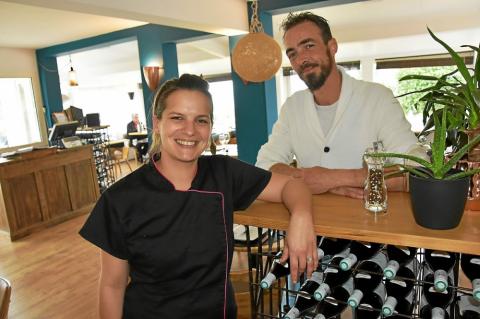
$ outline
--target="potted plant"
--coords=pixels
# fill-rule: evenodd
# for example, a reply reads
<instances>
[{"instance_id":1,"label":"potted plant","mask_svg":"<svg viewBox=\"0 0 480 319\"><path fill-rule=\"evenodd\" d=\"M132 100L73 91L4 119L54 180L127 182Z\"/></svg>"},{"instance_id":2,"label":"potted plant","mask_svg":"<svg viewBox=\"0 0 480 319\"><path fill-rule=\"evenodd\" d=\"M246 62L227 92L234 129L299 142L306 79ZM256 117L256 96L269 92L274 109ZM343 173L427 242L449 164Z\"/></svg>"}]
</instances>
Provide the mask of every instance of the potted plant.
<instances>
[{"instance_id":1,"label":"potted plant","mask_svg":"<svg viewBox=\"0 0 480 319\"><path fill-rule=\"evenodd\" d=\"M480 46L476 47L471 45L462 45L462 47L467 47L475 51L477 55L473 70L468 68L463 59L450 46L440 39L427 27L430 36L447 50L456 65L457 69L440 77L420 75L408 75L403 77L398 81L418 80L431 82L433 84L421 90L408 92L397 97L400 97L415 93L426 93L418 100L418 104L424 105L423 114L423 121L425 126L420 135L426 134L433 128L435 113L440 119L441 115L437 112L442 112L443 107L447 107L446 125L447 131L447 140L455 152L468 142L467 135L472 139L480 132L479 126L480 122L480 60L478 56L480 53ZM470 151L469 156L469 160L476 161L480 161L480 147Z\"/></svg>"},{"instance_id":2,"label":"potted plant","mask_svg":"<svg viewBox=\"0 0 480 319\"><path fill-rule=\"evenodd\" d=\"M405 154L384 153L380 156L401 158L415 162L419 166L401 165L403 172L409 172L410 193L415 220L422 226L438 229L446 229L456 227L460 221L464 210L470 184L470 176L480 172L478 168L465 171L454 170L456 166L461 159L468 154L469 161L480 161L480 149L477 145L480 140L478 136L480 120L480 60L478 56L480 52L480 46L462 45L475 51L477 56L473 69L469 69L459 54L427 28L431 37L446 49L455 63L457 69L440 77L420 75L409 75L402 77L399 81L416 80L427 81L433 83L426 88L406 93L400 96L416 93L423 93L418 102L424 105L423 118L425 126L420 135L434 132L434 138L431 144L431 161ZM447 146L452 146L452 152L447 154Z\"/></svg>"},{"instance_id":3,"label":"potted plant","mask_svg":"<svg viewBox=\"0 0 480 319\"><path fill-rule=\"evenodd\" d=\"M431 161L413 155L396 153L370 153L366 156L403 159L416 163L416 165L399 164L401 173L408 173L413 214L417 223L422 226L435 229L448 229L456 227L462 218L468 193L471 175L479 173L480 169L474 169L463 171L453 169L458 161L474 146L480 142L480 134L474 138L454 153L446 155L447 117L449 106L445 106L440 110L442 118L439 118L437 110L433 110L434 128L434 138L431 144Z\"/></svg>"}]
</instances>

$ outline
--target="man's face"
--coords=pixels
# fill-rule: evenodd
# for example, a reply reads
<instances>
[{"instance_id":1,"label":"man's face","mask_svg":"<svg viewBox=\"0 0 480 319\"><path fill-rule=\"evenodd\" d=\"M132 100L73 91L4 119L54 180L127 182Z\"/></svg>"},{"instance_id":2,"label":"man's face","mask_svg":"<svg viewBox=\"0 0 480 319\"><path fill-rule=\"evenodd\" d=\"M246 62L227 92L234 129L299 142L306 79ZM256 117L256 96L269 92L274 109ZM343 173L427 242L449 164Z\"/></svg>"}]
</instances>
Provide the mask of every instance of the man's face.
<instances>
[{"instance_id":1,"label":"man's face","mask_svg":"<svg viewBox=\"0 0 480 319\"><path fill-rule=\"evenodd\" d=\"M140 123L139 122L139 116L137 115L135 115L133 119L133 122L136 124Z\"/></svg>"},{"instance_id":2,"label":"man's face","mask_svg":"<svg viewBox=\"0 0 480 319\"><path fill-rule=\"evenodd\" d=\"M329 40L327 44L324 43L321 32L317 25L309 21L306 21L294 26L285 33L284 40L287 55L293 68L311 91L321 88L327 79L335 65L334 55L337 49L337 45L334 39Z\"/></svg>"}]
</instances>

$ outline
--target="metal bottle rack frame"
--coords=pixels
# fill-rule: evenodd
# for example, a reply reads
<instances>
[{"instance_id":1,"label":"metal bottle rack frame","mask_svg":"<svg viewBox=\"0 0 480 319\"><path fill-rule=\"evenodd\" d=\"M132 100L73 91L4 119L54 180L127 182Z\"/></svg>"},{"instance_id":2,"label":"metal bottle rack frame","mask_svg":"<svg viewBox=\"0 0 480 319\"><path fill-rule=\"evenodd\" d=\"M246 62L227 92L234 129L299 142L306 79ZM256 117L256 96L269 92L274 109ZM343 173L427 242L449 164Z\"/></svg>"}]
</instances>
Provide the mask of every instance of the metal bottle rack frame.
<instances>
[{"instance_id":1,"label":"metal bottle rack frame","mask_svg":"<svg viewBox=\"0 0 480 319\"><path fill-rule=\"evenodd\" d=\"M113 166L109 156L107 145L109 141L108 126L101 126L97 127L89 127L79 130L76 135L79 136L84 144L93 144L93 156L95 163L100 192L102 193L115 182L115 178L113 170Z\"/></svg>"},{"instance_id":2,"label":"metal bottle rack frame","mask_svg":"<svg viewBox=\"0 0 480 319\"><path fill-rule=\"evenodd\" d=\"M281 244L285 234L283 231L268 229L266 238L262 241L255 241L251 246L250 241L250 236L248 227L246 227L246 245L249 263L249 272L251 312L251 318L283 318L290 307L293 306L290 301L291 296L296 297L297 291L291 290L288 282L285 278L281 278L277 281L268 289L262 289L259 284L261 280L268 272L272 264L274 256L283 249ZM426 265L423 248L418 250L416 257L418 262L414 270L416 277L413 288L415 291L413 300L414 306L412 316L400 316L404 318L420 318L420 310L424 284L423 278ZM450 318L460 318L459 308L456 303L461 295L472 295L472 289L458 286L460 266L460 262L457 258L453 271L453 281L454 297L449 307ZM300 318L309 319L314 317L315 313L310 313ZM353 311L344 317L357 319ZM300 279L300 284L306 279L303 275ZM258 227L258 233L262 233L262 228ZM343 314L336 318L344 318ZM357 265L352 271L355 273ZM282 310L282 299L284 304Z\"/></svg>"}]
</instances>

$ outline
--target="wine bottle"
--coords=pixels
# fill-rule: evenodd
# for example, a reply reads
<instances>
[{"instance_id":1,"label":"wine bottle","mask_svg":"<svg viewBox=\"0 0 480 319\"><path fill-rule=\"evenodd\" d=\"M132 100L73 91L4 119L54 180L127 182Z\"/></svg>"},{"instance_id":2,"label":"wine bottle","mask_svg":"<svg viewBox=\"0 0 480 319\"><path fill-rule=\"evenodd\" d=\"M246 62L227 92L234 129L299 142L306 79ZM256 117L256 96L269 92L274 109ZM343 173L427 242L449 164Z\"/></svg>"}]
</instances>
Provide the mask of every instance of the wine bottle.
<instances>
[{"instance_id":1,"label":"wine bottle","mask_svg":"<svg viewBox=\"0 0 480 319\"><path fill-rule=\"evenodd\" d=\"M335 318L339 315L346 309L347 305L347 301L349 297L353 290L353 279L351 278L341 286L333 288L331 295L326 298L319 303L316 310L317 315L313 319L326 319Z\"/></svg>"},{"instance_id":2,"label":"wine bottle","mask_svg":"<svg viewBox=\"0 0 480 319\"><path fill-rule=\"evenodd\" d=\"M399 268L409 263L415 256L418 248L411 247L392 245L387 245L386 249L388 258L389 260L384 270L384 276L388 279L394 278Z\"/></svg>"},{"instance_id":3,"label":"wine bottle","mask_svg":"<svg viewBox=\"0 0 480 319\"><path fill-rule=\"evenodd\" d=\"M449 306L452 301L454 297L454 290L451 286L452 281L450 277L447 277L447 287L444 291L439 291L435 289L434 282L434 273L428 271L423 281L423 291L424 307L422 307L421 314L423 310L424 315L421 315L421 318L438 318L447 318L445 309ZM426 307L425 310L422 308Z\"/></svg>"},{"instance_id":4,"label":"wine bottle","mask_svg":"<svg viewBox=\"0 0 480 319\"><path fill-rule=\"evenodd\" d=\"M300 288L295 301L294 305L285 316L286 319L294 319L299 317L310 310L318 304L318 301L311 297L322 282L323 277L323 273L316 271L312 273L310 278L306 280Z\"/></svg>"},{"instance_id":5,"label":"wine bottle","mask_svg":"<svg viewBox=\"0 0 480 319\"><path fill-rule=\"evenodd\" d=\"M343 252L334 256L327 267L324 272L324 279L322 283L314 293L314 298L319 301L323 300L327 295L329 295L334 287L339 286L343 284L351 277L352 271L341 271L339 268L339 264L341 260L345 258L348 251L348 249Z\"/></svg>"},{"instance_id":6,"label":"wine bottle","mask_svg":"<svg viewBox=\"0 0 480 319\"><path fill-rule=\"evenodd\" d=\"M288 262L288 259L284 264L280 263L280 260L282 252L280 252L274 257L271 268L268 274L261 280L260 284L261 288L266 289L270 288L270 287L274 281L282 277L284 277L290 274L290 270Z\"/></svg>"},{"instance_id":7,"label":"wine bottle","mask_svg":"<svg viewBox=\"0 0 480 319\"><path fill-rule=\"evenodd\" d=\"M318 256L319 260L327 256L333 256L340 253L350 246L351 240L341 239L326 237L322 237L318 245L318 250L317 248Z\"/></svg>"},{"instance_id":8,"label":"wine bottle","mask_svg":"<svg viewBox=\"0 0 480 319\"><path fill-rule=\"evenodd\" d=\"M461 266L463 271L467 278L471 281L472 285L472 290L473 290L472 294L476 301L480 301L480 256L473 255L469 254L461 254Z\"/></svg>"},{"instance_id":9,"label":"wine bottle","mask_svg":"<svg viewBox=\"0 0 480 319\"><path fill-rule=\"evenodd\" d=\"M420 318L425 319L449 319L449 313L444 309L440 307L431 307L433 306L426 304L428 305L423 306L420 311Z\"/></svg>"},{"instance_id":10,"label":"wine bottle","mask_svg":"<svg viewBox=\"0 0 480 319\"><path fill-rule=\"evenodd\" d=\"M413 289L404 297L403 292L390 288L390 289L386 286L387 293L387 297L383 306L382 307L382 312L384 316L391 316L391 318L395 318L403 316L411 316L414 308L414 298L415 292Z\"/></svg>"},{"instance_id":11,"label":"wine bottle","mask_svg":"<svg viewBox=\"0 0 480 319\"><path fill-rule=\"evenodd\" d=\"M353 300L349 299L349 305L356 304L354 308L355 318L370 319L376 319L381 316L382 307L386 298L386 292L383 283L380 283L374 291L370 292L365 292L360 300L352 303ZM351 297L355 294L354 292Z\"/></svg>"},{"instance_id":12,"label":"wine bottle","mask_svg":"<svg viewBox=\"0 0 480 319\"><path fill-rule=\"evenodd\" d=\"M418 267L418 263L416 259L412 259L409 264L404 266L399 269L396 276L392 279L385 279L385 286L387 291L387 295L393 295L398 298L402 298L406 296L413 290L417 276L416 277L415 271Z\"/></svg>"},{"instance_id":13,"label":"wine bottle","mask_svg":"<svg viewBox=\"0 0 480 319\"><path fill-rule=\"evenodd\" d=\"M340 268L345 271L351 269L358 261L368 259L375 255L383 246L383 244L363 242L357 241L352 241L350 245L350 254L340 262Z\"/></svg>"},{"instance_id":14,"label":"wine bottle","mask_svg":"<svg viewBox=\"0 0 480 319\"><path fill-rule=\"evenodd\" d=\"M387 257L383 252L379 252L368 260L364 260L359 263L355 273L354 278L355 287L363 291L364 292L369 291L373 291L379 284L382 280L383 276L383 270L387 264Z\"/></svg>"},{"instance_id":15,"label":"wine bottle","mask_svg":"<svg viewBox=\"0 0 480 319\"><path fill-rule=\"evenodd\" d=\"M448 274L454 266L458 257L457 253L448 252L444 251L438 251L427 249L425 251L425 260L428 265L433 272L434 270L434 285L435 289L441 292L446 290L448 286Z\"/></svg>"},{"instance_id":16,"label":"wine bottle","mask_svg":"<svg viewBox=\"0 0 480 319\"><path fill-rule=\"evenodd\" d=\"M400 315L410 316L413 311L413 300L415 291L414 288L416 277L415 270L417 269L418 263L416 259L411 259L409 263L399 269L394 279L387 279L385 282L386 291L388 296L382 308L382 313L386 316L392 316L392 318L396 318Z\"/></svg>"},{"instance_id":17,"label":"wine bottle","mask_svg":"<svg viewBox=\"0 0 480 319\"><path fill-rule=\"evenodd\" d=\"M467 295L464 295L459 298L457 303L459 311L459 317L462 319L480 319L480 301L477 300L471 296Z\"/></svg>"}]
</instances>

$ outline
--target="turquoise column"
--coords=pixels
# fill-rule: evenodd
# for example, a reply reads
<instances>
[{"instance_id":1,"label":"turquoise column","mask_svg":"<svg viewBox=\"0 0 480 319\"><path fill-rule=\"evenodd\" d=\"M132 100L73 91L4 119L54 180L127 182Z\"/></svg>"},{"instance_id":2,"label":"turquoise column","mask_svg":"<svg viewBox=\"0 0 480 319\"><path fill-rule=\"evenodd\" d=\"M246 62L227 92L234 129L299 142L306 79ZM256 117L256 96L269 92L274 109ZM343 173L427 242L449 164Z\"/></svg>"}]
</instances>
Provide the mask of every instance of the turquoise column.
<instances>
[{"instance_id":1,"label":"turquoise column","mask_svg":"<svg viewBox=\"0 0 480 319\"><path fill-rule=\"evenodd\" d=\"M52 112L59 112L63 111L62 99L61 94L59 77L56 57L41 55L38 51L36 52L40 84L42 95L42 101L45 108L45 117L48 128L53 126L51 115Z\"/></svg>"},{"instance_id":2,"label":"turquoise column","mask_svg":"<svg viewBox=\"0 0 480 319\"><path fill-rule=\"evenodd\" d=\"M140 64L142 76L142 81L144 104L147 126L152 129L152 103L155 92L152 92L147 85L143 72L143 66L163 66L164 70L164 74L159 85L160 85L165 81L173 77L178 77L178 64L176 44L172 42L162 42L159 31L155 28L144 30L138 33L138 43Z\"/></svg>"},{"instance_id":3,"label":"turquoise column","mask_svg":"<svg viewBox=\"0 0 480 319\"><path fill-rule=\"evenodd\" d=\"M238 158L253 165L256 161L257 155L260 148L266 142L274 124L278 118L275 77L269 80L261 83L243 83L242 79L232 70L232 79L233 83L235 107L236 129L238 148ZM272 16L268 13L260 12L259 16L263 26L265 33L272 35ZM231 52L242 36L229 37L229 46Z\"/></svg>"},{"instance_id":4,"label":"turquoise column","mask_svg":"<svg viewBox=\"0 0 480 319\"><path fill-rule=\"evenodd\" d=\"M163 59L164 75L162 79L162 83L167 80L172 78L176 78L179 76L178 65L178 61L177 48L176 43L165 43L162 45L163 53Z\"/></svg>"}]
</instances>

